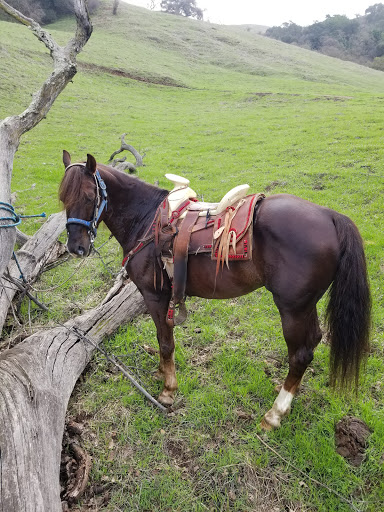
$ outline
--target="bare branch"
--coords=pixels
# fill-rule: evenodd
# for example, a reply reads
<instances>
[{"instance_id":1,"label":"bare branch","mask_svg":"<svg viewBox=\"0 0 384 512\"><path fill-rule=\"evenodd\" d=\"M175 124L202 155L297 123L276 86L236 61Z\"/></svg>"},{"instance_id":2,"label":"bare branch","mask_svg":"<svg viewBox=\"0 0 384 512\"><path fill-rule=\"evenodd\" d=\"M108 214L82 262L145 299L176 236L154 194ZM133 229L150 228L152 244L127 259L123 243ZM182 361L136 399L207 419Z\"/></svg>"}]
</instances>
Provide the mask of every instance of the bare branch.
<instances>
[{"instance_id":1,"label":"bare branch","mask_svg":"<svg viewBox=\"0 0 384 512\"><path fill-rule=\"evenodd\" d=\"M124 133L121 137L121 145L120 149L114 152L110 157L109 162L113 160L116 155L126 150L130 152L135 156L136 162L136 167L144 166L143 165L143 157L133 146L126 143L125 140L126 133Z\"/></svg>"},{"instance_id":2,"label":"bare branch","mask_svg":"<svg viewBox=\"0 0 384 512\"><path fill-rule=\"evenodd\" d=\"M4 11L9 15L19 22L28 26L32 26L31 25L36 22L32 19L25 16L19 11L14 8L2 0L0 0L0 8Z\"/></svg>"},{"instance_id":3,"label":"bare branch","mask_svg":"<svg viewBox=\"0 0 384 512\"><path fill-rule=\"evenodd\" d=\"M49 33L42 29L40 25L34 20L26 16L2 0L0 0L0 8L17 21L29 27L34 35L52 52L59 47L52 38Z\"/></svg>"},{"instance_id":4,"label":"bare branch","mask_svg":"<svg viewBox=\"0 0 384 512\"><path fill-rule=\"evenodd\" d=\"M92 27L84 0L75 0L74 5L77 22L77 28L75 37L70 40L65 47L60 47L54 40L51 35L32 19L28 18L18 11L7 4L4 0L0 0L0 7L18 21L28 26L39 40L44 43L50 53L54 63L54 70L50 77L46 80L40 90L35 94L31 103L27 109L19 116L14 116L7 119L13 121L18 127L17 131L19 138L24 132L28 131L38 124L47 114L57 97L77 72L76 65L76 57L88 40L92 32Z\"/></svg>"},{"instance_id":5,"label":"bare branch","mask_svg":"<svg viewBox=\"0 0 384 512\"><path fill-rule=\"evenodd\" d=\"M74 52L79 53L87 42L90 37L92 33L93 29L89 16L87 4L84 0L74 0L75 13L77 20L77 29L76 33L75 38L71 40L69 44L71 44Z\"/></svg>"}]
</instances>

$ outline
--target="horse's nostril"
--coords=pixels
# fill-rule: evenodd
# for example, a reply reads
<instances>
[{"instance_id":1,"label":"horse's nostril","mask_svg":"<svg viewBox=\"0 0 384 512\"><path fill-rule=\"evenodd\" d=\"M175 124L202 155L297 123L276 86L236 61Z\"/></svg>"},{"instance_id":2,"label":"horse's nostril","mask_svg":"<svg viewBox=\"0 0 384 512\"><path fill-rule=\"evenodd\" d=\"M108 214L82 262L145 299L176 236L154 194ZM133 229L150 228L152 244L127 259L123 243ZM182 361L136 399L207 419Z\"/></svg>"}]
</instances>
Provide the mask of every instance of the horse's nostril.
<instances>
[{"instance_id":1,"label":"horse's nostril","mask_svg":"<svg viewBox=\"0 0 384 512\"><path fill-rule=\"evenodd\" d=\"M81 246L79 246L76 251L75 251L78 256L83 257L85 254L85 249Z\"/></svg>"}]
</instances>

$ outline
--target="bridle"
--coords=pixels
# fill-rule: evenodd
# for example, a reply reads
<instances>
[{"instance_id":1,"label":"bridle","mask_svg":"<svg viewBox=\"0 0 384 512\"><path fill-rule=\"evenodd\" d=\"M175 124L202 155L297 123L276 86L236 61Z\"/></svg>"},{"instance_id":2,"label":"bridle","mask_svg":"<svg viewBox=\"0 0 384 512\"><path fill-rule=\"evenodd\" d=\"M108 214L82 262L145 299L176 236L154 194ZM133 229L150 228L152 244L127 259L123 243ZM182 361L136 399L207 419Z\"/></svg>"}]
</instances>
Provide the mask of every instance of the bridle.
<instances>
[{"instance_id":1,"label":"bridle","mask_svg":"<svg viewBox=\"0 0 384 512\"><path fill-rule=\"evenodd\" d=\"M104 181L101 177L99 172L96 168L96 172L94 173L94 177L96 185L96 194L94 211L92 220L88 221L81 219L72 217L67 219L66 227L68 233L68 226L72 224L78 224L83 226L87 228L87 232L90 238L91 244L93 244L97 234L97 225L103 212L103 211L107 209L108 201L107 196L106 185ZM70 165L64 170L67 171L71 167L75 166L79 166L86 167L86 165L82 163L75 163Z\"/></svg>"}]
</instances>

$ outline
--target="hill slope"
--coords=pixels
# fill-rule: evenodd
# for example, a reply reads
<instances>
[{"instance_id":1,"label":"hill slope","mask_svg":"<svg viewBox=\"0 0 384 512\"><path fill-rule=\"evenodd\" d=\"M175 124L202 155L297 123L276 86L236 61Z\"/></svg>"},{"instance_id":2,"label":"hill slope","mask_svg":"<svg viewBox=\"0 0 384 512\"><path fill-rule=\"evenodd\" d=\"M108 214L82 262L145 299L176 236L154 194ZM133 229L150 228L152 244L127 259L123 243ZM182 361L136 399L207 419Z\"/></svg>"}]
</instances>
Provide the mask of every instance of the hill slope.
<instances>
[{"instance_id":1,"label":"hill slope","mask_svg":"<svg viewBox=\"0 0 384 512\"><path fill-rule=\"evenodd\" d=\"M366 70L358 66L274 41L243 29L216 25L158 12L154 12L122 3L118 18L112 15L109 4L105 2L94 19L95 33L80 59L92 64L121 69L140 77L168 77L185 86L214 89L250 90L281 92L287 88L296 92L309 92L319 90L319 84L327 84L330 94L342 94L346 87L361 90L380 91L383 84L383 76L372 70ZM52 30L69 27L67 21L52 25Z\"/></svg>"}]
</instances>

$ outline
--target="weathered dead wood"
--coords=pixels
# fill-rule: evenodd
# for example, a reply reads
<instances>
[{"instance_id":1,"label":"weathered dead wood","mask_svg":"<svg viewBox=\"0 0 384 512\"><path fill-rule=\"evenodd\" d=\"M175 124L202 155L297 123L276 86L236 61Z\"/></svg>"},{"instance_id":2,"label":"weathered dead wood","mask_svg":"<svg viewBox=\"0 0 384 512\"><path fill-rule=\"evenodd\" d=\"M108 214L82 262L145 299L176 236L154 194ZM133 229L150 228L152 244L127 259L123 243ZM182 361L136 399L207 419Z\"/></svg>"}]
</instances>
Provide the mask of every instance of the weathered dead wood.
<instances>
[{"instance_id":1,"label":"weathered dead wood","mask_svg":"<svg viewBox=\"0 0 384 512\"><path fill-rule=\"evenodd\" d=\"M27 235L17 228L16 229L16 244L20 247L22 247L30 238L31 237Z\"/></svg>"},{"instance_id":2,"label":"weathered dead wood","mask_svg":"<svg viewBox=\"0 0 384 512\"><path fill-rule=\"evenodd\" d=\"M76 476L72 483L72 485L68 488L64 498L71 501L75 501L79 499L85 490L88 481L91 468L91 458L79 445L75 443L71 443L69 447L78 465L78 468L76 472Z\"/></svg>"},{"instance_id":3,"label":"weathered dead wood","mask_svg":"<svg viewBox=\"0 0 384 512\"><path fill-rule=\"evenodd\" d=\"M65 212L61 212L50 216L42 226L23 246L16 254L19 263L23 272L25 278L28 283L33 283L45 265L57 260L60 256L66 252L65 246L57 240L65 228L66 219ZM0 280L0 333L4 324L11 302L19 288L16 284L12 284L4 275ZM8 266L8 273L11 278L19 280L20 272L14 260Z\"/></svg>"},{"instance_id":4,"label":"weathered dead wood","mask_svg":"<svg viewBox=\"0 0 384 512\"><path fill-rule=\"evenodd\" d=\"M114 159L111 164L111 166L120 171L124 172L128 171L131 175L137 172L136 166L130 162L126 161L126 157L124 157L119 159Z\"/></svg>"},{"instance_id":5,"label":"weathered dead wood","mask_svg":"<svg viewBox=\"0 0 384 512\"><path fill-rule=\"evenodd\" d=\"M33 128L46 116L57 97L76 73L76 57L91 36L92 28L85 0L74 0L74 9L77 20L77 28L75 37L70 40L65 47L59 46L48 32L43 29L38 23L19 12L4 1L0 0L0 8L19 22L29 27L34 35L47 47L53 60L54 67L53 71L33 98L28 108L19 115L13 115L0 121L0 202L10 203L11 197L11 181L14 157L19 145L22 135ZM16 230L12 227L0 229L0 277L8 264L11 257L16 238ZM1 210L2 216L7 217L12 216L9 212ZM4 224L8 221L0 222Z\"/></svg>"},{"instance_id":6,"label":"weathered dead wood","mask_svg":"<svg viewBox=\"0 0 384 512\"><path fill-rule=\"evenodd\" d=\"M133 283L129 283L108 302L56 328L34 334L15 347L0 354L0 452L1 456L0 473L0 510L10 512L61 512L59 473L61 454L61 444L68 401L77 380L90 360L95 349L76 332L77 329L98 344L104 337L112 334L121 324L129 321L146 310L142 297Z\"/></svg>"},{"instance_id":7,"label":"weathered dead wood","mask_svg":"<svg viewBox=\"0 0 384 512\"><path fill-rule=\"evenodd\" d=\"M114 161L114 157L118 154L126 150L132 153L136 160L136 167L143 166L143 156L131 145L126 143L125 140L126 132L121 137L121 145L120 149L116 151L110 156L109 162L110 164L113 160L116 167L118 162L124 162L125 168L129 169L130 171L135 172L136 170L135 166L129 162L125 162L125 159L115 160ZM124 170L123 168L119 170Z\"/></svg>"}]
</instances>

